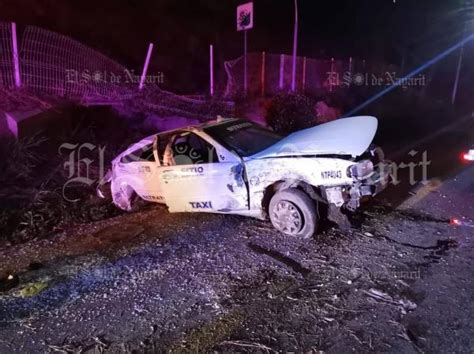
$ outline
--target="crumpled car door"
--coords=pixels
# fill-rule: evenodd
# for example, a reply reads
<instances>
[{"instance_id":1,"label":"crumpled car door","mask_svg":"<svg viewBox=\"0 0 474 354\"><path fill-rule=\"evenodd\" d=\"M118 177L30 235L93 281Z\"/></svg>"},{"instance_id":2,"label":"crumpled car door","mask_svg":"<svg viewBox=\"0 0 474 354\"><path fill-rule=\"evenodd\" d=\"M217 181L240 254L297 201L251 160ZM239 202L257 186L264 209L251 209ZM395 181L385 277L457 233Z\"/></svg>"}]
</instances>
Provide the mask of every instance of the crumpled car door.
<instances>
[{"instance_id":1,"label":"crumpled car door","mask_svg":"<svg viewBox=\"0 0 474 354\"><path fill-rule=\"evenodd\" d=\"M163 154L163 162L158 178L165 202L171 212L197 211L204 212L233 212L241 210L248 210L248 196L247 188L244 182L242 162L237 157L224 161L218 158L215 146L194 133L183 131L171 138Z\"/></svg>"}]
</instances>

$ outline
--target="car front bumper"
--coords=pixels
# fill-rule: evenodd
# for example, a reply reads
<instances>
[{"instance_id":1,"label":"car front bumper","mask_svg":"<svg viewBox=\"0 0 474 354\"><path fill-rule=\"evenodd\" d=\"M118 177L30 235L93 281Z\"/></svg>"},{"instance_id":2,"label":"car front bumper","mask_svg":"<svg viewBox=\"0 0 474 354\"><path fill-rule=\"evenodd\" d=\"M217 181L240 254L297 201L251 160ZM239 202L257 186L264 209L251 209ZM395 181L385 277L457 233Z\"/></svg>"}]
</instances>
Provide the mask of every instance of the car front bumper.
<instances>
[{"instance_id":1,"label":"car front bumper","mask_svg":"<svg viewBox=\"0 0 474 354\"><path fill-rule=\"evenodd\" d=\"M384 190L388 185L390 181L391 175L391 169L392 163L389 161L382 161L375 166L374 171L371 176L361 181L360 182L361 196L374 196L378 194Z\"/></svg>"}]
</instances>

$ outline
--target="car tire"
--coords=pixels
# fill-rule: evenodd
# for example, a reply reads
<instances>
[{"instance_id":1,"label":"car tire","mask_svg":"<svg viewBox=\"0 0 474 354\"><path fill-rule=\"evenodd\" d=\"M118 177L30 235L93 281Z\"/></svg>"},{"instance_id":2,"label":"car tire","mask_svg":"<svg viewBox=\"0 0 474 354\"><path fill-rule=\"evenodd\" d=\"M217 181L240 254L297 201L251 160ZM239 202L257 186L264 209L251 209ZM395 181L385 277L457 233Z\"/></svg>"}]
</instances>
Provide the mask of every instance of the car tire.
<instances>
[{"instance_id":1,"label":"car tire","mask_svg":"<svg viewBox=\"0 0 474 354\"><path fill-rule=\"evenodd\" d=\"M136 192L133 192L133 193L130 199L130 203L131 209L128 211L133 212L137 212L141 210L146 203Z\"/></svg>"},{"instance_id":2,"label":"car tire","mask_svg":"<svg viewBox=\"0 0 474 354\"><path fill-rule=\"evenodd\" d=\"M300 190L292 188L278 191L270 200L268 213L273 226L279 231L287 235L294 236L306 239L312 237L316 232L318 221L317 202L310 198L307 194Z\"/></svg>"},{"instance_id":3,"label":"car tire","mask_svg":"<svg viewBox=\"0 0 474 354\"><path fill-rule=\"evenodd\" d=\"M126 184L119 186L117 190L116 189L114 194L114 188L111 183L111 192L113 197L113 201L116 206L122 210L130 212L134 212L140 209L139 203L140 198L133 188Z\"/></svg>"}]
</instances>

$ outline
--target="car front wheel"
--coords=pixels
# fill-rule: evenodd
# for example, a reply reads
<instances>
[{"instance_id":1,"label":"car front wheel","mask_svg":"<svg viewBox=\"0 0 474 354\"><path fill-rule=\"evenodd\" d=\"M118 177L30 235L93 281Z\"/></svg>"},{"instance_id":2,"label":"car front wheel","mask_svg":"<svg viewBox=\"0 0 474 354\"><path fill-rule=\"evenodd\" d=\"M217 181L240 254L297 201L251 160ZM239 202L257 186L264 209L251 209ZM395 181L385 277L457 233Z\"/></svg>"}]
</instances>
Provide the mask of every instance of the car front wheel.
<instances>
[{"instance_id":1,"label":"car front wheel","mask_svg":"<svg viewBox=\"0 0 474 354\"><path fill-rule=\"evenodd\" d=\"M317 227L318 217L316 207L317 202L311 199L307 194L300 190L296 189L286 189L276 193L270 201L269 208L269 215L273 226L279 231L287 235L305 238L309 238L313 236Z\"/></svg>"}]
</instances>

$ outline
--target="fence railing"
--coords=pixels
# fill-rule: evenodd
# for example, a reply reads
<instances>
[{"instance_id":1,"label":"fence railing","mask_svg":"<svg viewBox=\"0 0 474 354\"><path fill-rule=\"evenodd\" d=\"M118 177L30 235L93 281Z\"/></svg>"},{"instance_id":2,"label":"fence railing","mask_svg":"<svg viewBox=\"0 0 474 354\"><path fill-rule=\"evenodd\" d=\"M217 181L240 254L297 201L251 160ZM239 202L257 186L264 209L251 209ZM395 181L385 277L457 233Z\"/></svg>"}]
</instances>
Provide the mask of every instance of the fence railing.
<instances>
[{"instance_id":1,"label":"fence railing","mask_svg":"<svg viewBox=\"0 0 474 354\"><path fill-rule=\"evenodd\" d=\"M34 89L62 98L86 102L91 101L113 101L130 97L136 89L131 83L124 83L124 77L130 75L126 68L111 59L79 42L60 34L28 25L24 30L22 36L18 36L18 58L22 87ZM0 23L0 87L10 89L14 87L14 63L13 38L10 23ZM122 78L122 80L114 82L113 78Z\"/></svg>"},{"instance_id":2,"label":"fence railing","mask_svg":"<svg viewBox=\"0 0 474 354\"><path fill-rule=\"evenodd\" d=\"M86 105L97 104L109 104L131 98L138 93L138 84L130 71L120 64L97 51L69 37L33 26L29 26L18 32L19 36L14 36L12 23L0 23L0 88L11 89L18 85L18 76L21 76L21 86L41 91L57 97L81 102ZM380 76L386 73L396 71L396 67L387 65L369 63L365 61L350 58L343 60L324 60L302 57L296 59L296 90L317 95L322 93L340 90L353 85L358 85L357 80L367 73ZM292 55L262 53L248 53L248 95L270 95L290 90L292 78ZM244 76L243 57L224 63L227 79L223 97L232 97L244 93ZM159 102L154 101L148 103L173 110L188 107L190 111L201 110L195 108L205 101L191 102L182 96L161 92L154 96L160 98ZM17 42L18 56L16 56L14 42ZM223 96L219 92L216 96Z\"/></svg>"},{"instance_id":3,"label":"fence railing","mask_svg":"<svg viewBox=\"0 0 474 354\"><path fill-rule=\"evenodd\" d=\"M127 99L134 98L135 104L129 104L126 115L128 111L154 113L164 116L176 115L204 120L214 117L214 114L228 114L234 108L231 102L219 101L209 102L204 98L190 98L161 90L156 82L149 83L146 89L140 95L139 86L140 77L130 70L99 52L71 38L54 32L31 26L24 28L16 37L12 31L13 24L0 22L0 88L7 92L19 86L84 105L114 105L119 106ZM12 44L17 43L17 53Z\"/></svg>"}]
</instances>

